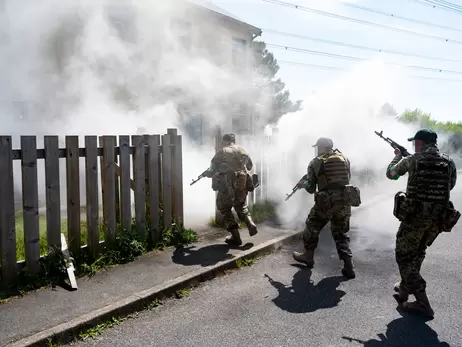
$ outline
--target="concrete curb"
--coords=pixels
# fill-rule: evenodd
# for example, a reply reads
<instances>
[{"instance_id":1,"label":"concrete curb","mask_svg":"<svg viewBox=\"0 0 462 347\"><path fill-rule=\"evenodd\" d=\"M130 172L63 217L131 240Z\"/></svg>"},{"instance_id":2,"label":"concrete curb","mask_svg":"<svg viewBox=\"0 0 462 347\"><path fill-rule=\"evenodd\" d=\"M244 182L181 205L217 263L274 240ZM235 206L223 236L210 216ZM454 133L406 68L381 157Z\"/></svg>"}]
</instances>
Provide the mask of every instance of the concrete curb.
<instances>
[{"instance_id":1,"label":"concrete curb","mask_svg":"<svg viewBox=\"0 0 462 347\"><path fill-rule=\"evenodd\" d=\"M13 342L4 347L24 347L49 346L49 340L65 343L71 342L77 334L108 320L115 316L119 316L128 315L135 312L140 311L156 299L168 297L172 296L175 292L188 286L195 285L212 279L216 277L225 270L237 268L236 261L245 257L254 257L280 249L283 245L291 243L301 236L302 232L293 232L293 233L269 240L248 250L243 251L231 259L212 266L199 269L191 273L187 274L166 282L160 285L137 293L102 308L76 318L70 321Z\"/></svg>"}]
</instances>

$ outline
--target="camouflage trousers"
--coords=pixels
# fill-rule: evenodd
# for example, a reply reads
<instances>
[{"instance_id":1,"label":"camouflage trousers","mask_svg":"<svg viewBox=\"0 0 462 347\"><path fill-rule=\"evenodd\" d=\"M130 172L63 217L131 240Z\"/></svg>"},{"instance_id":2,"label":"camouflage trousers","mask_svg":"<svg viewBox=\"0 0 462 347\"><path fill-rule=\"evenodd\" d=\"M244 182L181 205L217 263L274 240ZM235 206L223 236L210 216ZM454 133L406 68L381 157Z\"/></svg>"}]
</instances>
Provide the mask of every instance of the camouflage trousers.
<instances>
[{"instance_id":1,"label":"camouflage trousers","mask_svg":"<svg viewBox=\"0 0 462 347\"><path fill-rule=\"evenodd\" d=\"M343 203L334 203L331 207L325 211L316 203L312 208L305 222L306 225L303 234L304 250L315 250L319 241L319 234L329 221L331 222L331 232L336 245L338 255L340 259L349 258L353 256L349 246L350 239L347 234L350 228L351 207Z\"/></svg>"},{"instance_id":2,"label":"camouflage trousers","mask_svg":"<svg viewBox=\"0 0 462 347\"><path fill-rule=\"evenodd\" d=\"M232 212L233 207L238 217L243 222L249 214L247 202L247 198L248 190L241 190L233 189L235 190L224 191L218 190L216 198L216 206L219 211L223 217L226 229L229 230L238 228L238 224L236 221Z\"/></svg>"},{"instance_id":3,"label":"camouflage trousers","mask_svg":"<svg viewBox=\"0 0 462 347\"><path fill-rule=\"evenodd\" d=\"M410 293L421 292L426 290L426 282L420 274L420 270L426 254L427 247L431 246L439 234L440 230L439 226L431 220L415 219L410 225L401 221L396 237L395 257L400 273L402 283Z\"/></svg>"}]
</instances>

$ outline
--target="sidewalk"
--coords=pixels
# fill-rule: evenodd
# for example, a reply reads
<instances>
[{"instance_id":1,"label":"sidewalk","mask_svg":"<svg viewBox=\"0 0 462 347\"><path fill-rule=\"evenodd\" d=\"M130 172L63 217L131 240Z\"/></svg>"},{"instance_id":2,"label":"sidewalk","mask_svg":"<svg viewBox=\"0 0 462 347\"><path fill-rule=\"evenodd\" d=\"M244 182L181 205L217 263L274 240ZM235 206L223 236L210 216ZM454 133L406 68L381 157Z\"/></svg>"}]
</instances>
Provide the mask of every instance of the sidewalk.
<instances>
[{"instance_id":1,"label":"sidewalk","mask_svg":"<svg viewBox=\"0 0 462 347\"><path fill-rule=\"evenodd\" d=\"M169 250L149 253L136 261L101 272L90 278L85 277L77 279L79 290L71 292L59 287L54 289L48 288L26 294L22 297L13 298L4 304L0 304L0 347L48 329L53 328L76 319L84 315L89 315L96 310L110 312L112 306L122 300L130 301L129 296L147 297L140 292L153 290L154 287L160 287L164 284L174 283L178 285L179 281L173 281L191 273L197 273L206 272L220 265L243 256L265 249L272 249L267 245L284 240L289 240L297 234L295 231L277 229L273 227L260 225L258 234L254 238L249 237L247 230L241 230L244 245L240 248L232 249L223 242L226 232L214 232L201 235L197 244L186 248L182 251ZM245 243L254 243L252 247L245 247ZM63 328L53 329L54 334Z\"/></svg>"}]
</instances>

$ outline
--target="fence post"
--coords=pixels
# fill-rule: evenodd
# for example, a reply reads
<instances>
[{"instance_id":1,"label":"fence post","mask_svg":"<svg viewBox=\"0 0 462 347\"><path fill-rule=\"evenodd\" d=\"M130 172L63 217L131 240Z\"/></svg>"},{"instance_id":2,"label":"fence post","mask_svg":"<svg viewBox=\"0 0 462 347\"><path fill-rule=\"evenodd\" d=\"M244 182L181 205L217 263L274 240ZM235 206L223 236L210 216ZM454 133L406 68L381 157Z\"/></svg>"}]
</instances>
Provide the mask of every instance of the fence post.
<instances>
[{"instance_id":1,"label":"fence post","mask_svg":"<svg viewBox=\"0 0 462 347\"><path fill-rule=\"evenodd\" d=\"M47 236L47 244L49 253L54 249L61 250L61 207L60 184L59 159L60 158L59 149L59 136L45 136L44 139L45 182L46 188L46 214Z\"/></svg>"},{"instance_id":2,"label":"fence post","mask_svg":"<svg viewBox=\"0 0 462 347\"><path fill-rule=\"evenodd\" d=\"M97 140L97 136L85 136L85 149L86 183L86 198L87 236L87 243L90 255L95 259L99 251L99 216L98 181L98 161Z\"/></svg>"},{"instance_id":3,"label":"fence post","mask_svg":"<svg viewBox=\"0 0 462 347\"><path fill-rule=\"evenodd\" d=\"M159 239L160 233L160 212L159 214L160 207L159 203L160 195L160 158L159 154L160 140L160 135L147 135L145 141L147 144L147 166L149 169L147 173L148 177L147 193L148 199L148 211L150 223L149 227L150 229L150 236L152 244L156 244Z\"/></svg>"},{"instance_id":4,"label":"fence post","mask_svg":"<svg viewBox=\"0 0 462 347\"><path fill-rule=\"evenodd\" d=\"M123 229L130 231L132 222L131 199L131 189L130 166L130 135L119 135L120 161L120 187L121 219L121 224Z\"/></svg>"},{"instance_id":5,"label":"fence post","mask_svg":"<svg viewBox=\"0 0 462 347\"><path fill-rule=\"evenodd\" d=\"M105 228L105 242L108 247L113 247L116 237L116 214L115 181L115 136L102 136L103 148L103 163L102 167L103 183L103 216Z\"/></svg>"},{"instance_id":6,"label":"fence post","mask_svg":"<svg viewBox=\"0 0 462 347\"><path fill-rule=\"evenodd\" d=\"M134 148L133 159L133 171L135 187L134 193L135 207L135 221L138 234L145 238L146 236L146 200L145 177L145 149L142 135L134 135L132 138L132 143Z\"/></svg>"},{"instance_id":7,"label":"fence post","mask_svg":"<svg viewBox=\"0 0 462 347\"><path fill-rule=\"evenodd\" d=\"M0 262L3 282L7 285L13 285L16 281L17 270L16 247L15 210L14 209L14 190L13 167L12 141L11 136L0 136Z\"/></svg>"},{"instance_id":8,"label":"fence post","mask_svg":"<svg viewBox=\"0 0 462 347\"><path fill-rule=\"evenodd\" d=\"M173 202L172 200L174 222L181 228L184 226L183 196L183 189L182 146L182 136L177 134L177 129L168 129L168 134L170 134L170 139L173 146L172 157L172 174Z\"/></svg>"},{"instance_id":9,"label":"fence post","mask_svg":"<svg viewBox=\"0 0 462 347\"><path fill-rule=\"evenodd\" d=\"M35 136L20 136L21 148L21 160L22 182L23 213L24 225L24 236L25 258L27 268L30 273L34 275L38 274L40 267L39 261L40 259L40 242L39 225L38 202L38 186L37 163L37 148Z\"/></svg>"},{"instance_id":10,"label":"fence post","mask_svg":"<svg viewBox=\"0 0 462 347\"><path fill-rule=\"evenodd\" d=\"M222 147L222 136L220 127L216 127L215 138L215 153L217 153ZM224 226L224 221L223 217L217 208L215 203L215 221L216 225L220 226ZM215 199L217 195L217 192L215 192Z\"/></svg>"},{"instance_id":11,"label":"fence post","mask_svg":"<svg viewBox=\"0 0 462 347\"><path fill-rule=\"evenodd\" d=\"M79 166L79 141L78 136L66 136L66 172L67 194L67 215L69 247L70 252L75 255L80 251L81 239L81 233L80 189Z\"/></svg>"},{"instance_id":12,"label":"fence post","mask_svg":"<svg viewBox=\"0 0 462 347\"><path fill-rule=\"evenodd\" d=\"M172 225L172 167L171 136L167 134L162 136L162 197L163 219L163 225L164 229L169 229Z\"/></svg>"},{"instance_id":13,"label":"fence post","mask_svg":"<svg viewBox=\"0 0 462 347\"><path fill-rule=\"evenodd\" d=\"M121 214L120 193L120 179L119 174L116 169L114 172L115 178L114 176L115 190L115 197L116 219L116 224L120 224L121 220ZM119 144L119 149L117 152L117 138L118 137L114 136L115 148L116 146L115 153L114 165L116 168L119 164L120 150L120 146Z\"/></svg>"}]
</instances>

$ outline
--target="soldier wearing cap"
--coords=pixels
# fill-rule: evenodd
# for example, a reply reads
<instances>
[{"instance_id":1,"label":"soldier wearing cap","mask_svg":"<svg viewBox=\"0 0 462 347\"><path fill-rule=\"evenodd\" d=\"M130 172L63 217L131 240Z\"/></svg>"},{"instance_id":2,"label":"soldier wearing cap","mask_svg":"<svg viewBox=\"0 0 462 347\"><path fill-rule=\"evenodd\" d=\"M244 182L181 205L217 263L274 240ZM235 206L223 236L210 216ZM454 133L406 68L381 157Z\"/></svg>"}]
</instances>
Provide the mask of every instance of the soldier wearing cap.
<instances>
[{"instance_id":1,"label":"soldier wearing cap","mask_svg":"<svg viewBox=\"0 0 462 347\"><path fill-rule=\"evenodd\" d=\"M242 242L239 231L238 225L232 212L233 207L239 219L246 224L250 236L256 235L258 230L250 215L247 204L247 199L248 191L253 190L252 184L252 180L249 173L253 166L252 160L246 150L235 143L235 138L234 134L225 134L222 139L222 148L216 153L211 162L211 166L207 171L207 177L212 177L212 187L214 191L217 191L216 206L223 217L225 225L231 235L226 238L225 242L229 244L240 246Z\"/></svg>"},{"instance_id":2,"label":"soldier wearing cap","mask_svg":"<svg viewBox=\"0 0 462 347\"><path fill-rule=\"evenodd\" d=\"M304 263L311 268L314 264L314 252L318 244L320 232L330 220L332 234L335 242L339 258L345 263L342 272L346 278L354 278L355 274L352 259L352 253L349 246L350 239L347 234L349 230L349 223L351 215L351 209L345 188L349 184L351 175L349 160L341 153L333 148L333 141L328 138L320 138L315 145L316 157L309 163L307 171L307 179L298 183L299 188L305 188L309 194L315 194L315 203L308 216L303 234L305 253L294 252L293 257L296 261Z\"/></svg>"},{"instance_id":3,"label":"soldier wearing cap","mask_svg":"<svg viewBox=\"0 0 462 347\"><path fill-rule=\"evenodd\" d=\"M427 129L422 129L407 141L412 141L416 153L403 158L399 149L395 148L395 157L387 168L386 174L389 179L396 180L407 173L409 173L406 194L399 192L396 196L394 214L401 222L396 237L395 255L401 277L401 281L395 284L396 298L405 310L430 317L434 317L434 312L429 302L426 292L426 282L422 277L420 273L422 263L425 257L426 250L435 240L442 231L450 231L457 221L460 215L450 200L450 191L455 187L457 176L457 171L453 160L446 155L440 154L437 144L437 133ZM410 293L415 296L416 302L408 302Z\"/></svg>"}]
</instances>

